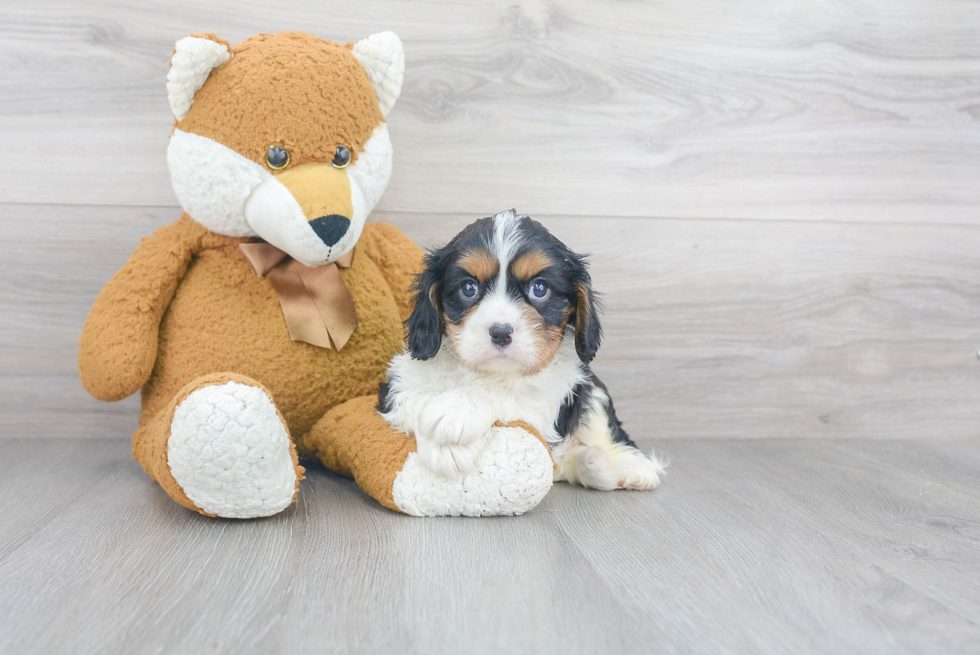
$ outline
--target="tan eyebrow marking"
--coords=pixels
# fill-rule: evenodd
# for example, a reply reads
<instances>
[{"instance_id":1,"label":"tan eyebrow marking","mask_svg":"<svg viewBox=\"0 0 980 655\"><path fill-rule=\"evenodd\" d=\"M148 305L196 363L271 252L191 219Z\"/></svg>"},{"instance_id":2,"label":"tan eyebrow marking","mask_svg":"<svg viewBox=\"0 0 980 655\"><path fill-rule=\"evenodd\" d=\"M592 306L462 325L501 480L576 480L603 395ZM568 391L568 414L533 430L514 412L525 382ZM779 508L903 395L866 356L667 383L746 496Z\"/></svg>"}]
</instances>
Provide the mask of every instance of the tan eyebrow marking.
<instances>
[{"instance_id":1,"label":"tan eyebrow marking","mask_svg":"<svg viewBox=\"0 0 980 655\"><path fill-rule=\"evenodd\" d=\"M514 261L511 267L512 272L518 279L526 281L539 274L540 272L554 264L551 258L546 255L542 250L532 250L521 255Z\"/></svg>"},{"instance_id":2,"label":"tan eyebrow marking","mask_svg":"<svg viewBox=\"0 0 980 655\"><path fill-rule=\"evenodd\" d=\"M462 256L459 261L459 266L475 278L482 283L494 277L497 273L499 268L499 264L490 252L481 248L467 251Z\"/></svg>"}]
</instances>

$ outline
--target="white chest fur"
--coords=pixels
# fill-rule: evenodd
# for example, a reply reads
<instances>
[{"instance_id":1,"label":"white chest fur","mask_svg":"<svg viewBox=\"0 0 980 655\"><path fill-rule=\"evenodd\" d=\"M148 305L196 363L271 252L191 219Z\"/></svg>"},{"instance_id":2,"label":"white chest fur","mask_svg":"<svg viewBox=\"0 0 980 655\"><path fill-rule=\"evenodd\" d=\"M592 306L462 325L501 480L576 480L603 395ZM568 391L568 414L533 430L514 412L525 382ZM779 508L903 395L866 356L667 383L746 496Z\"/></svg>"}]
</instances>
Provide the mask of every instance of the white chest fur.
<instances>
[{"instance_id":1,"label":"white chest fur","mask_svg":"<svg viewBox=\"0 0 980 655\"><path fill-rule=\"evenodd\" d=\"M569 336L563 342L551 363L536 375L524 376L517 374L476 372L463 367L447 343L433 359L425 361L414 360L406 353L396 356L389 367L389 381L391 410L384 416L393 426L409 434L416 435L420 429L418 418L424 405L437 396L450 396L456 399L450 411L477 413L493 422L525 421L537 429L546 440L554 443L562 438L555 432L555 421L562 404L576 386L585 380L585 373L575 351L573 340Z\"/></svg>"}]
</instances>

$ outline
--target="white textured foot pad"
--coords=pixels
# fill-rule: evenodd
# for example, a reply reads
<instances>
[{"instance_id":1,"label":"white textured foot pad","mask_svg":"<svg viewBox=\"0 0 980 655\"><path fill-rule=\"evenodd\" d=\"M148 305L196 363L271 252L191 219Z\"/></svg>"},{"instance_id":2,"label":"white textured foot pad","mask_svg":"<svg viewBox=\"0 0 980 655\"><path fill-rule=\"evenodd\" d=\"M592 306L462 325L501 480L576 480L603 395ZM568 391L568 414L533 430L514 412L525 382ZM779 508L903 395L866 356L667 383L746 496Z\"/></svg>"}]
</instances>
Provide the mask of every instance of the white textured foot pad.
<instances>
[{"instance_id":1,"label":"white textured foot pad","mask_svg":"<svg viewBox=\"0 0 980 655\"><path fill-rule=\"evenodd\" d=\"M175 410L168 447L168 463L172 474L189 499L204 512L228 518L251 518L273 515L283 510L291 503L295 493L296 471L291 455L288 434L270 398L260 389L235 382L204 387L191 393Z\"/></svg>"},{"instance_id":2,"label":"white textured foot pad","mask_svg":"<svg viewBox=\"0 0 980 655\"><path fill-rule=\"evenodd\" d=\"M404 513L416 516L476 516L519 515L535 507L544 497L553 484L553 462L547 449L541 441L524 429L515 427L494 427L487 435L484 449L479 456L477 472L455 481L434 473L421 464L415 452L411 453L395 479L392 492L395 503Z\"/></svg>"}]
</instances>

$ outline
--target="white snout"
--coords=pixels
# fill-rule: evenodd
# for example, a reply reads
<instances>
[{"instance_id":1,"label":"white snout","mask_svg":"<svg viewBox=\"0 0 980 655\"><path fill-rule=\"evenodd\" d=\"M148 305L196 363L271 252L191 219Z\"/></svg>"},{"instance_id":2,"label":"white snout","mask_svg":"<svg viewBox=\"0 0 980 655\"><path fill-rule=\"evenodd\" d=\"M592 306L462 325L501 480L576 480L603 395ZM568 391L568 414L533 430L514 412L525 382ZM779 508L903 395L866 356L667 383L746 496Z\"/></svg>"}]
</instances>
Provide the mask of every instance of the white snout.
<instances>
[{"instance_id":1,"label":"white snout","mask_svg":"<svg viewBox=\"0 0 980 655\"><path fill-rule=\"evenodd\" d=\"M258 236L287 253L295 259L307 266L314 267L335 261L352 249L362 233L367 214L364 197L354 178L348 173L350 185L353 214L350 227L336 244L328 246L317 236L300 206L289 190L272 175L257 186L246 201L245 210L246 221Z\"/></svg>"},{"instance_id":2,"label":"white snout","mask_svg":"<svg viewBox=\"0 0 980 655\"><path fill-rule=\"evenodd\" d=\"M537 359L537 354L521 313L521 309L514 300L503 294L495 291L481 302L476 311L467 320L457 339L458 354L463 362L470 366L488 371L505 372L521 371ZM490 328L495 324L510 324L514 329L510 344L503 348L494 344L490 334Z\"/></svg>"}]
</instances>

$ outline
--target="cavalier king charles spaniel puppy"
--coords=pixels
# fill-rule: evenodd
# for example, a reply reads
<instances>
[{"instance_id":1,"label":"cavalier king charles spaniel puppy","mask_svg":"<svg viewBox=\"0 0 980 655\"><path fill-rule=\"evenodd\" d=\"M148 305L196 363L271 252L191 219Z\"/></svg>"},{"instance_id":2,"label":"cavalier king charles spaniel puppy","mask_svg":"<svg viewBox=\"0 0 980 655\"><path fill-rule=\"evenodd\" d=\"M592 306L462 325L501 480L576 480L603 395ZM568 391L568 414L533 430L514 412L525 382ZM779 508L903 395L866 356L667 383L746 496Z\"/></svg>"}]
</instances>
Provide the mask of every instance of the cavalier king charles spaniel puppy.
<instances>
[{"instance_id":1,"label":"cavalier king charles spaniel puppy","mask_svg":"<svg viewBox=\"0 0 980 655\"><path fill-rule=\"evenodd\" d=\"M510 210L472 223L443 248L429 252L414 285L414 310L407 322L408 351L393 358L380 392L378 410L390 425L416 439L418 457L427 468L453 479L472 471L485 435L496 422L524 421L534 427L550 445L557 467L554 478L601 490L656 488L663 468L657 458L643 454L623 430L606 387L589 368L602 339L597 302L584 257L574 253L538 222Z\"/></svg>"}]
</instances>

